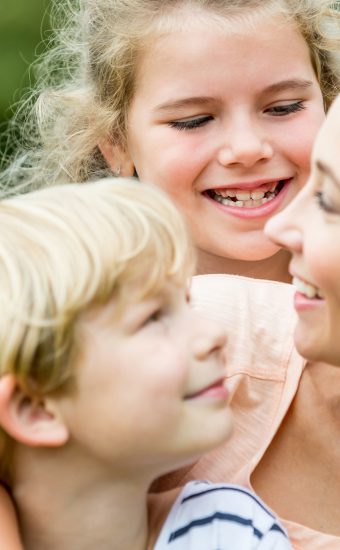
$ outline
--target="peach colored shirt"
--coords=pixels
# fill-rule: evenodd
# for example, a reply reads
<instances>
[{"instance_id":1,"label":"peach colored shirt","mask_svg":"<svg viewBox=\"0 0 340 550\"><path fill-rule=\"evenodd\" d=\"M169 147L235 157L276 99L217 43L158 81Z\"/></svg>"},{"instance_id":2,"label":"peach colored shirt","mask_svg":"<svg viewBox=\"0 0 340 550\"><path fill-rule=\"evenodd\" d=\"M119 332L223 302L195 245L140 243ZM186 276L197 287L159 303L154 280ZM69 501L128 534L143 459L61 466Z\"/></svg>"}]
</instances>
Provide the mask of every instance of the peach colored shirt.
<instances>
[{"instance_id":1,"label":"peach colored shirt","mask_svg":"<svg viewBox=\"0 0 340 550\"><path fill-rule=\"evenodd\" d=\"M293 341L293 335L296 319L293 303L294 288L289 284L225 275L205 275L195 277L192 284L193 306L211 318L221 322L228 328L227 369L235 421L235 429L231 442L204 457L177 481L183 483L191 479L207 479L213 482L232 482L251 488L250 477L276 433L296 393L305 362L296 352ZM287 530L295 550L340 550L340 537L327 535L298 524L279 518Z\"/></svg>"}]
</instances>

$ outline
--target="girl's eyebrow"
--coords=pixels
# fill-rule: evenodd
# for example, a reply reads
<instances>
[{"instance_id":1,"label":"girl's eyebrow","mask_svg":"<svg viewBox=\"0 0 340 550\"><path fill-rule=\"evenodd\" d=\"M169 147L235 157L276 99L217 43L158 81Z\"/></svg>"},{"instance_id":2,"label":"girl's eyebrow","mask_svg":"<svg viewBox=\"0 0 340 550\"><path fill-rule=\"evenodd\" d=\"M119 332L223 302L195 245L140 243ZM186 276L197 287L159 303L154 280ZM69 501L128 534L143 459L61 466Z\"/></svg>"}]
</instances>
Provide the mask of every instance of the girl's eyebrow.
<instances>
[{"instance_id":1,"label":"girl's eyebrow","mask_svg":"<svg viewBox=\"0 0 340 550\"><path fill-rule=\"evenodd\" d=\"M316 160L315 163L320 172L324 173L325 174L340 188L340 181L339 181L330 167L319 160Z\"/></svg>"},{"instance_id":2,"label":"girl's eyebrow","mask_svg":"<svg viewBox=\"0 0 340 550\"><path fill-rule=\"evenodd\" d=\"M294 90L305 89L309 88L313 86L313 82L309 80L301 79L288 79L290 80L281 81L270 85L264 89L262 93L266 94L269 93L285 91Z\"/></svg>"},{"instance_id":3,"label":"girl's eyebrow","mask_svg":"<svg viewBox=\"0 0 340 550\"><path fill-rule=\"evenodd\" d=\"M189 97L170 100L156 106L152 110L155 112L164 111L164 112L187 107L191 105L205 105L214 102L222 101L219 98L206 96L192 96L194 97ZM290 80L281 81L270 85L263 90L259 95L292 90L300 90L309 88L313 86L313 81L302 79L288 79Z\"/></svg>"},{"instance_id":4,"label":"girl's eyebrow","mask_svg":"<svg viewBox=\"0 0 340 550\"><path fill-rule=\"evenodd\" d=\"M194 96L192 97L180 98L175 100L171 100L156 106L151 110L156 111L168 111L174 109L178 109L192 105L204 105L208 104L212 102L216 102L217 98L206 96Z\"/></svg>"}]
</instances>

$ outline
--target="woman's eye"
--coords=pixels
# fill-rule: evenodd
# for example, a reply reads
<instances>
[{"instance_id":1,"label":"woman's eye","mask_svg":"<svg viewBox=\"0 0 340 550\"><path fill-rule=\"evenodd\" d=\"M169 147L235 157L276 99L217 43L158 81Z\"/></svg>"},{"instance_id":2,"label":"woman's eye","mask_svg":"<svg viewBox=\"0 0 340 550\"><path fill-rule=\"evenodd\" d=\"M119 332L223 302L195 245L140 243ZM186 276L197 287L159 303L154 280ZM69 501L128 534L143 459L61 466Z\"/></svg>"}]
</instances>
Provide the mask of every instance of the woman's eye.
<instances>
[{"instance_id":1,"label":"woman's eye","mask_svg":"<svg viewBox=\"0 0 340 550\"><path fill-rule=\"evenodd\" d=\"M326 212L330 213L334 213L334 209L329 205L325 199L324 193L320 191L315 192L315 196L317 203L320 208Z\"/></svg>"},{"instance_id":2,"label":"woman's eye","mask_svg":"<svg viewBox=\"0 0 340 550\"><path fill-rule=\"evenodd\" d=\"M273 116L285 116L305 109L306 108L303 102L302 101L298 101L293 103L281 105L274 106L269 108L265 110L265 113L269 113Z\"/></svg>"},{"instance_id":3,"label":"woman's eye","mask_svg":"<svg viewBox=\"0 0 340 550\"><path fill-rule=\"evenodd\" d=\"M203 116L201 117L184 120L174 121L170 121L169 124L170 126L179 130L190 130L203 126L213 119L213 117L209 115L210 116Z\"/></svg>"}]
</instances>

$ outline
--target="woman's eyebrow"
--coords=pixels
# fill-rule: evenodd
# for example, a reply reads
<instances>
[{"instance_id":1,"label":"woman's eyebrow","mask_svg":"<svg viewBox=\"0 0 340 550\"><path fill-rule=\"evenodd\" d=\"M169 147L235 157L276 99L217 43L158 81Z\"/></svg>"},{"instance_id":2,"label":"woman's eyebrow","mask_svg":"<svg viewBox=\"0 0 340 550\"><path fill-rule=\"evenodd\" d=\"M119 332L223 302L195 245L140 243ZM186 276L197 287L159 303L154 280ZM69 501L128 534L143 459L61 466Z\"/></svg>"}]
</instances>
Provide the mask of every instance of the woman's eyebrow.
<instances>
[{"instance_id":1,"label":"woman's eyebrow","mask_svg":"<svg viewBox=\"0 0 340 550\"><path fill-rule=\"evenodd\" d=\"M328 165L323 162L319 160L316 160L315 163L320 172L321 172L325 174L340 188L340 182L332 170Z\"/></svg>"}]
</instances>

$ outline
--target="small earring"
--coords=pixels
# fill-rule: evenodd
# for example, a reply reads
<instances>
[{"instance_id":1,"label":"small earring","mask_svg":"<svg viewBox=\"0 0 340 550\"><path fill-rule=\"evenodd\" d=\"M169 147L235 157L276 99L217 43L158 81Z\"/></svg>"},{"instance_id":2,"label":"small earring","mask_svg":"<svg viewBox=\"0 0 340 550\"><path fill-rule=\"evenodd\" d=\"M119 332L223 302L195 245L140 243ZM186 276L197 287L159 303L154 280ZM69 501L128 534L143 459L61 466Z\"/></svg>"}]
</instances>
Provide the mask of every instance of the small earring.
<instances>
[{"instance_id":1,"label":"small earring","mask_svg":"<svg viewBox=\"0 0 340 550\"><path fill-rule=\"evenodd\" d=\"M113 172L114 176L119 177L121 173L121 166L118 166Z\"/></svg>"}]
</instances>

